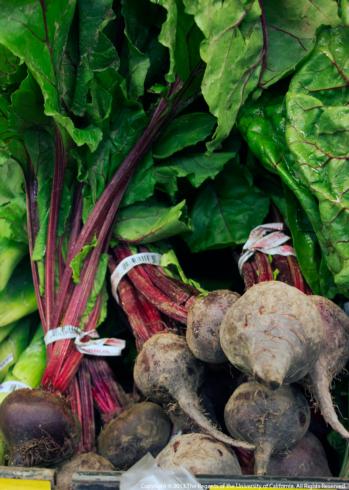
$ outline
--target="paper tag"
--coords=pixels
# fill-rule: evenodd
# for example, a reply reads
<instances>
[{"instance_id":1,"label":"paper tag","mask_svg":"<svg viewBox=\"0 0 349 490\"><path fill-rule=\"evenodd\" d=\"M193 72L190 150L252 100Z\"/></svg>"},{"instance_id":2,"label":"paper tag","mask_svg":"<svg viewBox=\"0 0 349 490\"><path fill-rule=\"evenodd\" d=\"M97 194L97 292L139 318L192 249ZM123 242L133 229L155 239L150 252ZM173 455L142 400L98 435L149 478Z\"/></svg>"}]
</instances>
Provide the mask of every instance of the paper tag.
<instances>
[{"instance_id":1,"label":"paper tag","mask_svg":"<svg viewBox=\"0 0 349 490\"><path fill-rule=\"evenodd\" d=\"M240 274L242 274L242 270L243 266L254 254L257 251L270 255L295 256L295 252L292 246L284 244L291 238L281 231L284 230L284 223L271 223L258 226L252 230L247 241L243 247L243 252L238 262Z\"/></svg>"},{"instance_id":2,"label":"paper tag","mask_svg":"<svg viewBox=\"0 0 349 490\"><path fill-rule=\"evenodd\" d=\"M7 357L0 362L0 370L4 369L7 366L13 362L14 358L13 354L11 352Z\"/></svg>"},{"instance_id":3,"label":"paper tag","mask_svg":"<svg viewBox=\"0 0 349 490\"><path fill-rule=\"evenodd\" d=\"M60 340L64 340L75 339L75 344L76 348L80 353L95 356L120 356L122 351L126 347L126 343L123 339L109 338L100 338L96 330L85 332L73 325L65 325L48 331L44 338L45 344L47 345ZM88 337L91 340L82 340Z\"/></svg>"},{"instance_id":4,"label":"paper tag","mask_svg":"<svg viewBox=\"0 0 349 490\"><path fill-rule=\"evenodd\" d=\"M23 389L27 388L31 389L31 387L19 381L8 381L1 384L0 385L0 393L11 393L19 389Z\"/></svg>"},{"instance_id":5,"label":"paper tag","mask_svg":"<svg viewBox=\"0 0 349 490\"><path fill-rule=\"evenodd\" d=\"M161 254L155 253L146 252L132 255L122 260L115 269L111 275L110 279L111 281L111 287L112 293L116 301L119 303L119 300L117 292L118 287L121 280L129 271L136 266L144 264L160 266L161 262Z\"/></svg>"}]
</instances>

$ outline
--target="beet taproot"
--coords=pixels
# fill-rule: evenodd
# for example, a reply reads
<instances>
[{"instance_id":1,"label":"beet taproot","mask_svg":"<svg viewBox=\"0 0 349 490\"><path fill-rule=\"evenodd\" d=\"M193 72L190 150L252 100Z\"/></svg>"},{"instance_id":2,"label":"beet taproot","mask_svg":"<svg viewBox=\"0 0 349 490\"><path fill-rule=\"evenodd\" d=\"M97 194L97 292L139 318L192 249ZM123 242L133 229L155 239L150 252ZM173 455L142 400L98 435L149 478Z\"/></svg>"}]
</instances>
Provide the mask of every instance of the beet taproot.
<instances>
[{"instance_id":1,"label":"beet taproot","mask_svg":"<svg viewBox=\"0 0 349 490\"><path fill-rule=\"evenodd\" d=\"M111 471L115 469L111 463L108 460L97 454L89 451L88 453L78 454L57 469L56 483L55 490L72 490L72 478L74 473L81 471Z\"/></svg>"},{"instance_id":2,"label":"beet taproot","mask_svg":"<svg viewBox=\"0 0 349 490\"><path fill-rule=\"evenodd\" d=\"M332 475L328 465L326 454L322 445L318 438L308 431L303 438L292 448L285 453L272 455L269 462L267 474L271 476L306 477L331 477Z\"/></svg>"},{"instance_id":3,"label":"beet taproot","mask_svg":"<svg viewBox=\"0 0 349 490\"><path fill-rule=\"evenodd\" d=\"M224 316L229 307L233 305L240 295L228 290L217 290L211 292L206 295L195 298L188 311L186 337L188 345L194 356L202 361L209 363L222 363L228 361L221 347L220 342L219 330Z\"/></svg>"},{"instance_id":4,"label":"beet taproot","mask_svg":"<svg viewBox=\"0 0 349 490\"><path fill-rule=\"evenodd\" d=\"M234 437L240 438L254 444L256 448L255 453L255 474L260 475L266 474L270 456L274 453L284 451L297 443L304 435L308 429L310 421L310 410L307 402L301 391L294 386L283 386L277 390L272 390L264 385L253 381L240 385L234 392L226 405L224 414L226 426L230 434Z\"/></svg>"},{"instance_id":5,"label":"beet taproot","mask_svg":"<svg viewBox=\"0 0 349 490\"><path fill-rule=\"evenodd\" d=\"M154 401L167 404L171 399L177 401L181 409L192 418L195 423L204 431L216 439L228 444L249 449L253 448L252 444L242 441L234 440L217 429L204 413L197 393L203 382L204 365L194 357L188 347L185 338L172 333L158 333L146 341L137 357L134 369L134 381L144 396Z\"/></svg>"},{"instance_id":6,"label":"beet taproot","mask_svg":"<svg viewBox=\"0 0 349 490\"><path fill-rule=\"evenodd\" d=\"M334 407L330 391L330 387L333 379L342 371L349 359L349 318L343 310L329 299L319 296L313 295L311 299L318 309L323 319L324 327L324 338L323 345L318 358L306 381L307 387L318 404L322 415L326 422L345 439L349 439L349 433L339 420Z\"/></svg>"},{"instance_id":7,"label":"beet taproot","mask_svg":"<svg viewBox=\"0 0 349 490\"><path fill-rule=\"evenodd\" d=\"M80 428L66 401L61 395L53 394L40 390L20 389L8 395L0 407L0 429L4 436L9 453L9 464L21 466L51 466L71 457L77 449L80 436Z\"/></svg>"},{"instance_id":8,"label":"beet taproot","mask_svg":"<svg viewBox=\"0 0 349 490\"><path fill-rule=\"evenodd\" d=\"M190 433L183 435L179 435L173 438L169 443L159 454L156 459L157 464L162 468L171 470L175 470L182 466L195 475L241 475L241 469L236 455L224 444L205 434L199 433Z\"/></svg>"},{"instance_id":9,"label":"beet taproot","mask_svg":"<svg viewBox=\"0 0 349 490\"><path fill-rule=\"evenodd\" d=\"M264 383L272 389L276 389L283 384L290 384L301 379L313 368L321 350L324 333L323 321L318 310L309 297L294 287L277 281L268 281L254 285L243 294L228 310L223 320L220 330L220 338L222 348L230 362L242 371L254 376L256 380Z\"/></svg>"},{"instance_id":10,"label":"beet taproot","mask_svg":"<svg viewBox=\"0 0 349 490\"><path fill-rule=\"evenodd\" d=\"M126 470L134 464L148 452L149 452L155 457L170 439L172 425L170 420L162 408L157 404L150 402L140 402L134 404L104 426L98 438L98 452L107 459L119 470Z\"/></svg>"}]
</instances>

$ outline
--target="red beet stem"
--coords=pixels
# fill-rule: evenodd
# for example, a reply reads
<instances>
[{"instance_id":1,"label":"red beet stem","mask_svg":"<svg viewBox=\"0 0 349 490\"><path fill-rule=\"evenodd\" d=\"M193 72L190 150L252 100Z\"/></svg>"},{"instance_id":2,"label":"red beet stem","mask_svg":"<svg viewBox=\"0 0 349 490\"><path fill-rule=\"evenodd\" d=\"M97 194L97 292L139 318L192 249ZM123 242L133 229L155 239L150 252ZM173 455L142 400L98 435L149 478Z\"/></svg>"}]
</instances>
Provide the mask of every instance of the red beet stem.
<instances>
[{"instance_id":1,"label":"red beet stem","mask_svg":"<svg viewBox=\"0 0 349 490\"><path fill-rule=\"evenodd\" d=\"M105 423L123 411L127 403L127 397L125 393L115 380L111 369L105 360L93 358L87 358L84 360L91 376L93 398L98 409Z\"/></svg>"},{"instance_id":2,"label":"red beet stem","mask_svg":"<svg viewBox=\"0 0 349 490\"><path fill-rule=\"evenodd\" d=\"M153 284L146 273L141 266L137 266L128 272L128 277L138 291L152 304L160 311L170 317L186 325L187 317L187 312L186 308L171 301L166 294L165 294ZM131 255L124 247L120 246L114 251L119 261Z\"/></svg>"}]
</instances>

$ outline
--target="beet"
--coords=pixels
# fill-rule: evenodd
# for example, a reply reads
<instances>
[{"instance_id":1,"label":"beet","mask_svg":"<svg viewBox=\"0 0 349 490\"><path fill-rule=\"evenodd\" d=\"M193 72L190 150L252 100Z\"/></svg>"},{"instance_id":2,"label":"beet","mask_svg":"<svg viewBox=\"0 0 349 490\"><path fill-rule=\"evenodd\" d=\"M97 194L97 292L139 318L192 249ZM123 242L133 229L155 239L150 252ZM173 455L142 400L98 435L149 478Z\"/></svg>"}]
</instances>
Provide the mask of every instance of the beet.
<instances>
[{"instance_id":1,"label":"beet","mask_svg":"<svg viewBox=\"0 0 349 490\"><path fill-rule=\"evenodd\" d=\"M191 434L180 435L173 438L170 442L160 453L156 459L157 464L164 469L175 470L182 466L195 475L241 475L241 469L239 463L235 454L222 443L207 435L198 433L189 433Z\"/></svg>"},{"instance_id":2,"label":"beet","mask_svg":"<svg viewBox=\"0 0 349 490\"><path fill-rule=\"evenodd\" d=\"M324 449L320 441L311 433L307 432L305 436L291 449L287 453L276 454L271 457L268 467L268 475L273 476L304 477L330 477L332 476Z\"/></svg>"},{"instance_id":3,"label":"beet","mask_svg":"<svg viewBox=\"0 0 349 490\"><path fill-rule=\"evenodd\" d=\"M172 400L176 401L184 412L189 415L200 428L216 439L228 444L251 449L252 445L242 441L233 440L218 430L203 412L198 395L198 391L203 382L204 367L202 363L195 358L190 351L184 338L172 333L158 333L146 341L136 360L134 371L134 381L143 394L150 399L162 403L168 403Z\"/></svg>"},{"instance_id":4,"label":"beet","mask_svg":"<svg viewBox=\"0 0 349 490\"><path fill-rule=\"evenodd\" d=\"M331 301L321 296L311 296L311 299L318 309L323 319L324 325L324 337L323 346L317 360L306 381L307 386L313 397L319 405L322 415L327 423L344 438L349 439L349 433L340 422L334 408L330 391L330 386L333 378L341 372L349 359L349 317L343 312L341 308Z\"/></svg>"},{"instance_id":5,"label":"beet","mask_svg":"<svg viewBox=\"0 0 349 490\"><path fill-rule=\"evenodd\" d=\"M119 470L126 470L134 464L148 452L149 452L155 457L167 443L171 434L171 422L162 408L154 403L148 402L136 403L105 425L98 439L98 451L101 455L109 460Z\"/></svg>"},{"instance_id":6,"label":"beet","mask_svg":"<svg viewBox=\"0 0 349 490\"><path fill-rule=\"evenodd\" d=\"M259 475L266 474L269 460L272 453L281 452L295 445L304 435L308 429L310 421L310 410L306 400L300 390L293 386L284 386L275 391L257 382L249 382L241 385L234 391L225 408L225 422L228 430L232 436L244 439L256 445L255 456L255 473Z\"/></svg>"},{"instance_id":7,"label":"beet","mask_svg":"<svg viewBox=\"0 0 349 490\"><path fill-rule=\"evenodd\" d=\"M194 356L202 361L209 363L222 363L228 361L220 345L219 330L224 316L229 307L233 305L240 295L228 290L218 290L209 293L205 296L196 297L188 311L186 338L188 345Z\"/></svg>"},{"instance_id":8,"label":"beet","mask_svg":"<svg viewBox=\"0 0 349 490\"><path fill-rule=\"evenodd\" d=\"M78 422L74 418L66 401L61 395L56 395L40 390L21 389L9 394L0 407L0 429L4 436L9 452L9 464L21 466L51 466L71 457L77 449L80 433Z\"/></svg>"},{"instance_id":9,"label":"beet","mask_svg":"<svg viewBox=\"0 0 349 490\"><path fill-rule=\"evenodd\" d=\"M109 471L114 470L113 465L107 460L101 456L95 453L90 452L77 455L63 465L57 470L56 483L55 490L72 490L72 478L74 473L81 471Z\"/></svg>"},{"instance_id":10,"label":"beet","mask_svg":"<svg viewBox=\"0 0 349 490\"><path fill-rule=\"evenodd\" d=\"M288 384L300 380L313 368L321 350L324 333L323 321L316 307L309 297L294 287L277 281L269 281L254 285L243 294L227 312L222 323L220 331L221 346L230 362L242 371L252 375L259 381L263 382L272 389L276 389L284 383Z\"/></svg>"}]
</instances>

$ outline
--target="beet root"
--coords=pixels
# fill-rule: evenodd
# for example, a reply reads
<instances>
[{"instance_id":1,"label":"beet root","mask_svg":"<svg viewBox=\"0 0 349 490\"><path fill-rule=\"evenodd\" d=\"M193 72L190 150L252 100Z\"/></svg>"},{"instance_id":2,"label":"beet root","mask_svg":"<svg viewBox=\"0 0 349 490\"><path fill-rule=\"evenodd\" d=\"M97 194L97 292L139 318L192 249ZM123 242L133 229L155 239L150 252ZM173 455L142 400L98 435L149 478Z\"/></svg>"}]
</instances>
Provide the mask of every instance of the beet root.
<instances>
[{"instance_id":1,"label":"beet root","mask_svg":"<svg viewBox=\"0 0 349 490\"><path fill-rule=\"evenodd\" d=\"M162 408L154 403L148 402L136 403L105 425L98 439L98 451L101 455L109 460L119 470L126 470L134 464L148 452L149 452L155 457L167 443L171 434L171 422Z\"/></svg>"},{"instance_id":2,"label":"beet root","mask_svg":"<svg viewBox=\"0 0 349 490\"><path fill-rule=\"evenodd\" d=\"M241 385L236 389L226 405L224 415L227 428L232 436L241 438L256 445L255 456L255 474L260 475L266 474L269 461L271 454L284 451L296 444L304 435L308 429L310 421L310 409L304 396L299 390L292 386L283 386L278 390L274 391L263 385L256 382L249 382Z\"/></svg>"},{"instance_id":3,"label":"beet root","mask_svg":"<svg viewBox=\"0 0 349 490\"><path fill-rule=\"evenodd\" d=\"M184 338L172 333L158 333L146 341L136 360L134 371L134 380L141 392L148 398L161 403L167 403L174 399L183 411L190 416L199 427L214 438L230 445L252 449L252 445L246 442L231 439L216 428L203 412L197 393L203 382L204 365L195 358L190 351Z\"/></svg>"},{"instance_id":4,"label":"beet root","mask_svg":"<svg viewBox=\"0 0 349 490\"><path fill-rule=\"evenodd\" d=\"M186 338L188 345L194 356L202 361L209 363L222 363L228 361L220 345L219 330L224 316L229 307L233 305L240 295L228 290L218 290L209 293L205 296L197 297L189 308L187 323Z\"/></svg>"},{"instance_id":5,"label":"beet root","mask_svg":"<svg viewBox=\"0 0 349 490\"><path fill-rule=\"evenodd\" d=\"M196 433L189 433L191 434L180 435L173 438L170 442L160 453L156 459L156 463L164 469L175 470L179 467L184 467L190 472L195 475L241 475L241 469L237 458L234 453L227 448L227 446L211 437L204 434Z\"/></svg>"},{"instance_id":6,"label":"beet root","mask_svg":"<svg viewBox=\"0 0 349 490\"><path fill-rule=\"evenodd\" d=\"M10 394L0 406L0 429L4 435L9 452L9 464L21 466L51 466L71 457L77 449L80 433L78 424L63 397L39 390L21 389Z\"/></svg>"},{"instance_id":7,"label":"beet root","mask_svg":"<svg viewBox=\"0 0 349 490\"><path fill-rule=\"evenodd\" d=\"M328 477L332 476L324 449L320 441L311 433L307 432L305 436L291 449L286 453L275 454L271 458L268 467L268 475L273 476L304 477Z\"/></svg>"},{"instance_id":8,"label":"beet root","mask_svg":"<svg viewBox=\"0 0 349 490\"><path fill-rule=\"evenodd\" d=\"M258 380L273 389L277 389L281 385L295 382L301 379L313 368L321 350L324 333L323 321L317 309L309 297L296 288L278 281L268 281L254 285L244 293L226 313L220 329L220 338L222 348L230 362L239 369L252 375Z\"/></svg>"},{"instance_id":9,"label":"beet root","mask_svg":"<svg viewBox=\"0 0 349 490\"><path fill-rule=\"evenodd\" d=\"M60 467L57 472L56 487L55 485L56 490L72 490L72 478L74 473L81 471L109 471L114 470L113 465L107 460L101 456L95 453L90 452L77 455Z\"/></svg>"},{"instance_id":10,"label":"beet root","mask_svg":"<svg viewBox=\"0 0 349 490\"><path fill-rule=\"evenodd\" d=\"M324 325L324 336L323 347L317 360L306 381L307 387L319 406L323 417L327 423L345 439L349 439L349 433L339 420L335 410L330 392L330 388L333 378L341 372L349 359L349 317L334 303L326 298L319 296L311 296L312 301L317 307L323 319Z\"/></svg>"}]
</instances>

